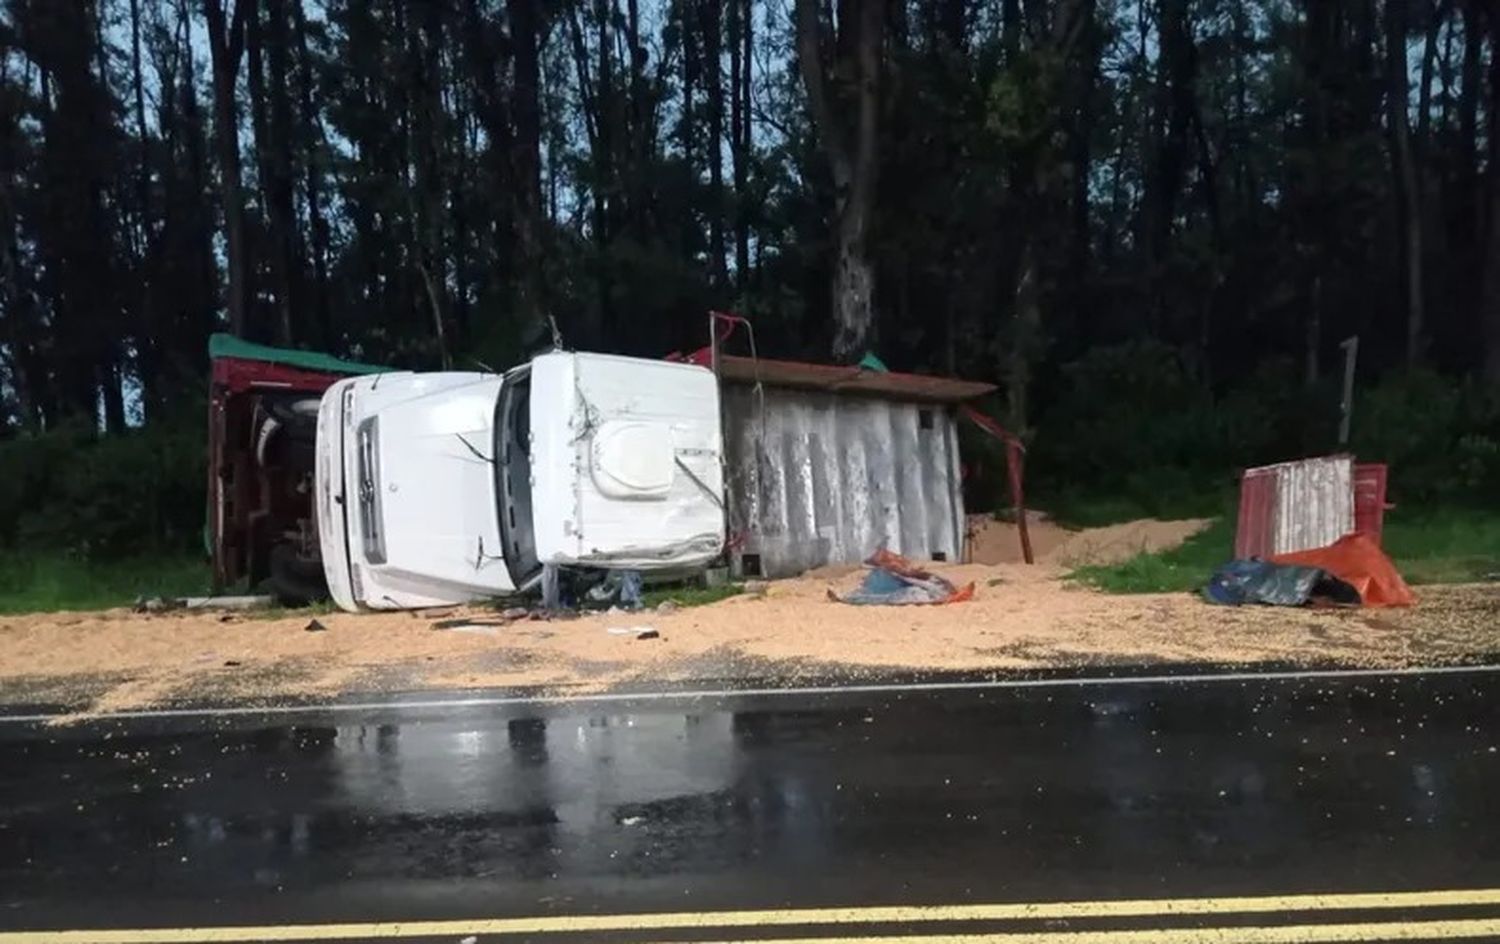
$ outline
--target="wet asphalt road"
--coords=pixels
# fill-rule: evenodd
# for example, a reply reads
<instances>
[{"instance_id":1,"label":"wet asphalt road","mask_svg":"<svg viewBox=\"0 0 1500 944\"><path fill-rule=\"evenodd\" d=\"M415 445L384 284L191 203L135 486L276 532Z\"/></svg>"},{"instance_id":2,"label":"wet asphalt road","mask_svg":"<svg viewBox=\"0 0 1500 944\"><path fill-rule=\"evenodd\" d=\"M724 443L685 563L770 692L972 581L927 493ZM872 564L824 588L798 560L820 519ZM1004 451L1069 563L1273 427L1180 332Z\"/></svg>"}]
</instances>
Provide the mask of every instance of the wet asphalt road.
<instances>
[{"instance_id":1,"label":"wet asphalt road","mask_svg":"<svg viewBox=\"0 0 1500 944\"><path fill-rule=\"evenodd\" d=\"M182 927L749 909L1500 888L1500 674L1425 677L1169 683L927 693L817 694L603 704L367 710L273 718L199 716L97 723L60 729L0 722L0 930Z\"/></svg>"}]
</instances>

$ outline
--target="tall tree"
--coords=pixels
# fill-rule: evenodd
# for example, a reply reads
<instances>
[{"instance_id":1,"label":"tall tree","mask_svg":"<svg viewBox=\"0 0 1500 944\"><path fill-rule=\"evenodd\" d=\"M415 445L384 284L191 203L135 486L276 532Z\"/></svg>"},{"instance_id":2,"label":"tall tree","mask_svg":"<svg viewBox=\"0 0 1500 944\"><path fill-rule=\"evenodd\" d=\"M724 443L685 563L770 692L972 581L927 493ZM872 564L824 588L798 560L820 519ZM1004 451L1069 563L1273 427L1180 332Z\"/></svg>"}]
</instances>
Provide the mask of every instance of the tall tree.
<instances>
[{"instance_id":1,"label":"tall tree","mask_svg":"<svg viewBox=\"0 0 1500 944\"><path fill-rule=\"evenodd\" d=\"M518 315L525 330L539 330L547 312L544 272L543 220L541 197L541 84L540 61L544 24L538 5L528 0L507 0L512 56L512 81L514 127L510 156L517 269L516 290Z\"/></svg>"},{"instance_id":2,"label":"tall tree","mask_svg":"<svg viewBox=\"0 0 1500 944\"><path fill-rule=\"evenodd\" d=\"M1411 141L1409 110L1410 87L1407 64L1409 52L1407 45L1409 0L1386 0L1385 11L1387 129L1390 141L1390 150L1405 289L1406 356L1409 363L1417 364L1423 357L1425 308L1423 278L1422 221L1418 187L1418 171Z\"/></svg>"},{"instance_id":3,"label":"tall tree","mask_svg":"<svg viewBox=\"0 0 1500 944\"><path fill-rule=\"evenodd\" d=\"M885 4L840 0L834 24L825 23L819 0L795 0L797 59L811 115L834 182L834 251L832 293L834 331L832 354L840 361L856 360L867 349L874 320L875 275L869 244L876 194L880 64Z\"/></svg>"},{"instance_id":4,"label":"tall tree","mask_svg":"<svg viewBox=\"0 0 1500 944\"><path fill-rule=\"evenodd\" d=\"M721 16L724 0L701 0L701 10L698 21L702 31L702 47L705 66L704 80L708 126L708 144L705 153L708 162L709 186L707 201L709 236L708 272L710 280L719 288L725 285L725 207L723 174L724 122L724 93L722 73L723 35Z\"/></svg>"},{"instance_id":5,"label":"tall tree","mask_svg":"<svg viewBox=\"0 0 1500 944\"><path fill-rule=\"evenodd\" d=\"M742 300L746 294L749 282L750 255L749 176L753 140L751 119L752 111L752 93L754 6L751 0L729 0L728 25L728 39L731 67L730 148L734 196L732 218L733 222L736 294Z\"/></svg>"},{"instance_id":6,"label":"tall tree","mask_svg":"<svg viewBox=\"0 0 1500 944\"><path fill-rule=\"evenodd\" d=\"M1489 207L1480 303L1482 334L1485 343L1484 376L1491 386L1500 388L1500 11L1490 8L1487 15L1490 49L1488 77L1490 97L1487 185Z\"/></svg>"},{"instance_id":7,"label":"tall tree","mask_svg":"<svg viewBox=\"0 0 1500 944\"><path fill-rule=\"evenodd\" d=\"M239 115L236 90L245 43L246 24L253 0L233 0L233 8L226 17L224 0L203 0L212 70L212 85L214 108L214 138L221 185L220 197L224 215L227 279L226 306L230 331L243 336L252 328L247 319L249 296L249 267L239 140Z\"/></svg>"}]
</instances>

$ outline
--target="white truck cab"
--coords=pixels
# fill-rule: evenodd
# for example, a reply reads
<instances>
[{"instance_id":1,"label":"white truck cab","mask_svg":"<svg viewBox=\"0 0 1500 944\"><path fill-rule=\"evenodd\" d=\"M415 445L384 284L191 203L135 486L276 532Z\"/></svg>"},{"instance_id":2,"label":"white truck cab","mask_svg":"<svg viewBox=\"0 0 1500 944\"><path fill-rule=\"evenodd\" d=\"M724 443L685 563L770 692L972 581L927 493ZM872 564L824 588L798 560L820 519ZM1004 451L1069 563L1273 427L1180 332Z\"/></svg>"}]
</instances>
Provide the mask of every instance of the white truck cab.
<instances>
[{"instance_id":1,"label":"white truck cab","mask_svg":"<svg viewBox=\"0 0 1500 944\"><path fill-rule=\"evenodd\" d=\"M552 352L504 373L390 373L344 379L326 390L320 405L316 438L315 500L322 559L331 596L346 611L414 608L462 603L527 588L540 579L544 564L644 570L688 567L708 562L722 551L725 529L718 384L712 371L693 365L588 353Z\"/></svg>"}]
</instances>

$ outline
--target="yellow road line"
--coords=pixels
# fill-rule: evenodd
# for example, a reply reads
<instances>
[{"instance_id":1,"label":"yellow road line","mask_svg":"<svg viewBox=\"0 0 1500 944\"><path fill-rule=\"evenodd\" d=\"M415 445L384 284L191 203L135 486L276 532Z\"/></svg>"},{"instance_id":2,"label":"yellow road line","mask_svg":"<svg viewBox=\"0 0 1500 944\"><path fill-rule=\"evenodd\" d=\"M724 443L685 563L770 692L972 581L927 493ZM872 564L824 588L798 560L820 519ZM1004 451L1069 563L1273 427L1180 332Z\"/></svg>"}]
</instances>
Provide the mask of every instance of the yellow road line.
<instances>
[{"instance_id":1,"label":"yellow road line","mask_svg":"<svg viewBox=\"0 0 1500 944\"><path fill-rule=\"evenodd\" d=\"M1378 893L1348 893L1244 897L1080 901L972 905L896 906L596 915L563 915L510 918L219 927L0 932L0 944L188 944L261 941L289 942L464 935L531 934L776 927L781 926L1139 917L1401 909L1500 905L1500 888ZM1049 939L1006 936L979 935L972 940L1049 941ZM1468 927L1474 921L1427 922L1446 927ZM971 940L961 937L920 937L926 942ZM1500 918L1487 931L1500 939ZM1309 940L1371 940L1375 938L1305 938ZM1073 936L1056 939L1078 943L1092 940ZM1232 937L1205 940L1241 940L1237 933ZM1257 930L1280 933L1285 928Z\"/></svg>"},{"instance_id":2,"label":"yellow road line","mask_svg":"<svg viewBox=\"0 0 1500 944\"><path fill-rule=\"evenodd\" d=\"M1500 934L1500 919L1284 926L1280 927L1238 927L1085 931L1071 932L1006 932L958 935L846 938L814 938L720 942L714 944L1336 944L1340 942L1380 942L1493 939Z\"/></svg>"}]
</instances>

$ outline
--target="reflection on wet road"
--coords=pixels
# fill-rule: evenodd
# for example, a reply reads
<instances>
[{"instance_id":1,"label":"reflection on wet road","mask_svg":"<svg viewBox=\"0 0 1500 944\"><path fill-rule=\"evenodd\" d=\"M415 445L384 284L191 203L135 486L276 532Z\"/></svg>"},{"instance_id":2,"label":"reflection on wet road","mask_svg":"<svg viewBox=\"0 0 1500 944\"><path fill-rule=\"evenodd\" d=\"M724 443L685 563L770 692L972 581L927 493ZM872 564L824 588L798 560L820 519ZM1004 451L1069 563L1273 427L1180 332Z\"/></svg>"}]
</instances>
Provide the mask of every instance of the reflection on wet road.
<instances>
[{"instance_id":1,"label":"reflection on wet road","mask_svg":"<svg viewBox=\"0 0 1500 944\"><path fill-rule=\"evenodd\" d=\"M0 724L0 927L8 929L248 926L345 925L351 939L391 921L434 921L432 939L669 930L661 915L693 915L694 938L809 936L913 933L974 934L998 930L1031 935L1121 927L1185 934L1194 927L1239 928L1228 940L1377 940L1383 936L1289 936L1288 928L1406 921L1426 939L1499 937L1500 825L1487 811L1500 779L1497 684L1491 676L1168 684L1073 689L699 700L688 703L340 714L288 723L248 717L109 722L69 730ZM1062 901L1050 911L950 912L940 918L868 909L908 905L979 906ZM517 916L654 915L622 926L505 926ZM1303 907L1287 896L1419 892L1428 898L1325 898ZM735 923L718 912L809 910L771 921ZM1130 899L1185 899L1176 908L1124 906ZM856 908L852 920L828 919L828 909ZM1431 899L1433 890L1459 890L1459 898ZM1242 896L1277 896L1258 909Z\"/></svg>"}]
</instances>

